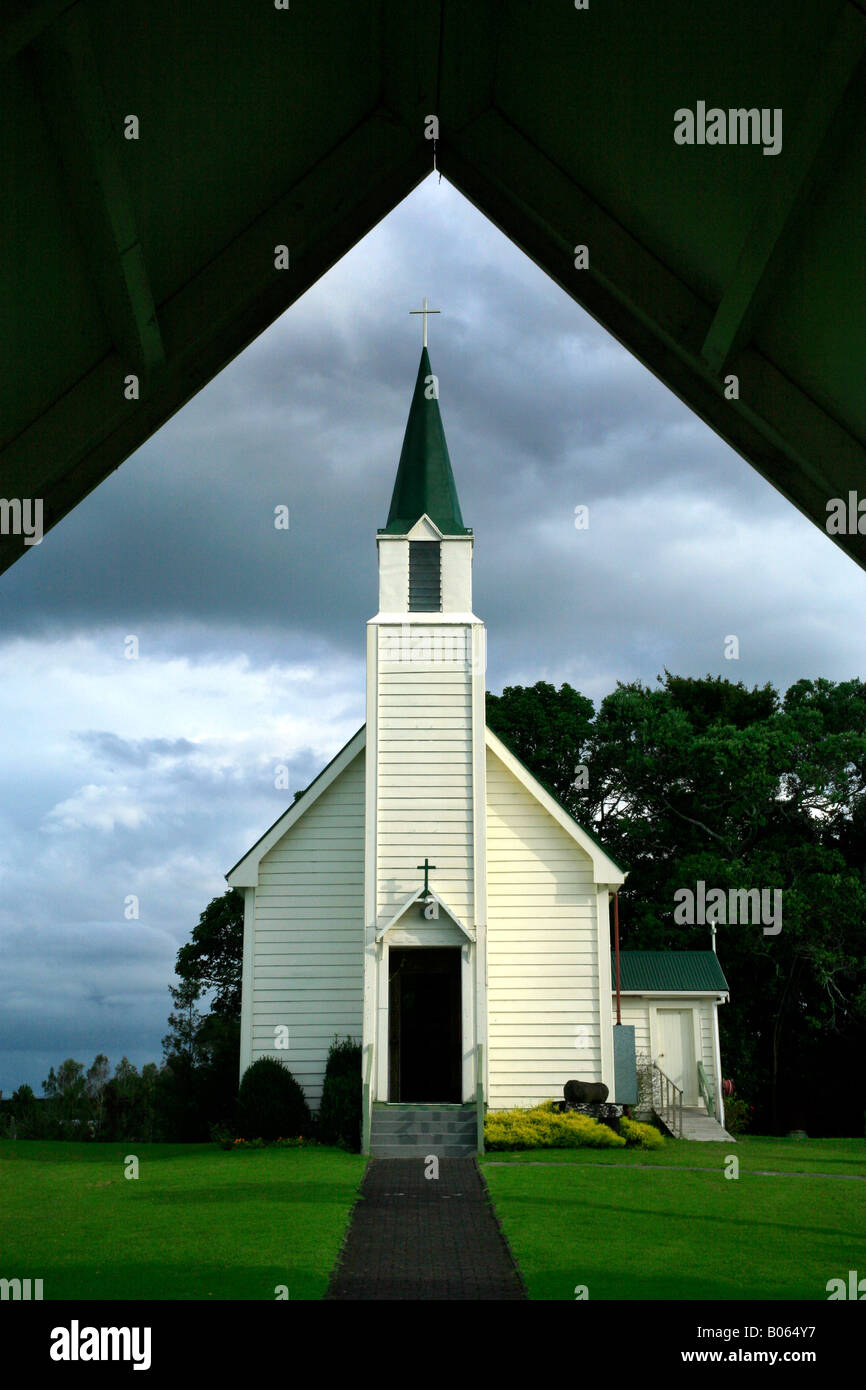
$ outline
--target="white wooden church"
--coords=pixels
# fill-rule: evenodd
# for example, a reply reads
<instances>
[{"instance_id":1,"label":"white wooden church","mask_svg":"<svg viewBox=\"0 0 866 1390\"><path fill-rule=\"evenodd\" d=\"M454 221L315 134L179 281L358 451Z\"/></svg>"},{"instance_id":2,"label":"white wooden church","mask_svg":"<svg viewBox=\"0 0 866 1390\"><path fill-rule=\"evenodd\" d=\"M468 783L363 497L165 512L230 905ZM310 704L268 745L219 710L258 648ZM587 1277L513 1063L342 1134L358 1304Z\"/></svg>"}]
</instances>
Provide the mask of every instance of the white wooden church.
<instances>
[{"instance_id":1,"label":"white wooden church","mask_svg":"<svg viewBox=\"0 0 866 1390\"><path fill-rule=\"evenodd\" d=\"M486 627L472 609L473 533L463 524L426 344L422 353L387 523L378 533L379 611L367 623L366 723L226 877L245 897L240 1071L265 1054L281 1059L301 1083L313 1109L318 1105L328 1049L336 1034L361 1039L366 1094L374 1104L448 1106L482 1100L491 1108L526 1106L561 1096L569 1078L605 1082L615 1100L613 994L609 902L626 873L540 784L485 723ZM622 1022L635 1028L639 1056L656 1063L682 1089L682 1104L693 1111L722 1113L717 1009L729 989L713 952L623 952Z\"/></svg>"}]
</instances>

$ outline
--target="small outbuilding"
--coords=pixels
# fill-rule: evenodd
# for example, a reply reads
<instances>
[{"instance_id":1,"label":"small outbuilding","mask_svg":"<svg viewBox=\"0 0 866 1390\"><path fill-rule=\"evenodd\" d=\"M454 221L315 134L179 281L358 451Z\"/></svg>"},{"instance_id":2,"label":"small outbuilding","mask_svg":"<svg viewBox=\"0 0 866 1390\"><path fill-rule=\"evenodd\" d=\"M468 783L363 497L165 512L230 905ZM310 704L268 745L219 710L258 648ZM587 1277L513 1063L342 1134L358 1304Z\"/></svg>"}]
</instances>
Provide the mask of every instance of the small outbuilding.
<instances>
[{"instance_id":1,"label":"small outbuilding","mask_svg":"<svg viewBox=\"0 0 866 1390\"><path fill-rule=\"evenodd\" d=\"M682 1109L693 1113L684 1117L684 1137L705 1137L687 1133L690 1120L699 1122L702 1115L724 1125L724 1104L720 1050L718 1008L729 1000L729 986L714 950L630 950L620 952L621 1022L634 1028L639 1077L643 1071L643 1093L640 1106L649 1109L650 1074L654 1066L682 1092ZM658 1101L658 1080L656 1076L654 1093ZM697 1127L706 1132L708 1126L698 1123ZM612 959L612 975L615 982L615 963Z\"/></svg>"}]
</instances>

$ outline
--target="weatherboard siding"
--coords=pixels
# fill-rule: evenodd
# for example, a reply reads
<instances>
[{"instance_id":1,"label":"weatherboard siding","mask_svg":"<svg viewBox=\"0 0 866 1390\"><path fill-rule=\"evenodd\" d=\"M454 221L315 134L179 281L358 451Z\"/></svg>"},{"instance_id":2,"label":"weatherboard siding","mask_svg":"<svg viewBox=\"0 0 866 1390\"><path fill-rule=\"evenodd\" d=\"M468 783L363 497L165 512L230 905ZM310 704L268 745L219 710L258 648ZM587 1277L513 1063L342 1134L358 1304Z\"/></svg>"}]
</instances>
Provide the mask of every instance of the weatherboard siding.
<instances>
[{"instance_id":1,"label":"weatherboard siding","mask_svg":"<svg viewBox=\"0 0 866 1390\"><path fill-rule=\"evenodd\" d=\"M635 1030L635 1048L638 1067L652 1061L649 1022L649 1011L645 1002L621 998L621 1013L623 1025L633 1026ZM614 1020L615 1016L615 995L614 997Z\"/></svg>"},{"instance_id":2,"label":"weatherboard siding","mask_svg":"<svg viewBox=\"0 0 866 1390\"><path fill-rule=\"evenodd\" d=\"M529 1105L562 1095L563 1084L573 1077L596 1080L601 1076L596 888L590 858L488 748L487 767L489 1105L495 1109Z\"/></svg>"},{"instance_id":3,"label":"weatherboard siding","mask_svg":"<svg viewBox=\"0 0 866 1390\"><path fill-rule=\"evenodd\" d=\"M429 883L464 923L471 922L474 909L472 888L473 856L472 729L471 709L472 679L465 653L468 629L465 625L426 625L415 622L408 637L400 626L380 625L378 632L377 755L377 901L379 926L386 924L424 879L417 867L426 857L433 866Z\"/></svg>"},{"instance_id":4,"label":"weatherboard siding","mask_svg":"<svg viewBox=\"0 0 866 1390\"><path fill-rule=\"evenodd\" d=\"M286 1063L303 1088L311 1108L318 1108L328 1050L335 1034L361 1037L363 993L364 833L364 756L361 752L260 862L255 907L252 1026L252 1060L271 1055ZM289 1047L285 1050L275 1047L276 1028L289 1027Z\"/></svg>"}]
</instances>

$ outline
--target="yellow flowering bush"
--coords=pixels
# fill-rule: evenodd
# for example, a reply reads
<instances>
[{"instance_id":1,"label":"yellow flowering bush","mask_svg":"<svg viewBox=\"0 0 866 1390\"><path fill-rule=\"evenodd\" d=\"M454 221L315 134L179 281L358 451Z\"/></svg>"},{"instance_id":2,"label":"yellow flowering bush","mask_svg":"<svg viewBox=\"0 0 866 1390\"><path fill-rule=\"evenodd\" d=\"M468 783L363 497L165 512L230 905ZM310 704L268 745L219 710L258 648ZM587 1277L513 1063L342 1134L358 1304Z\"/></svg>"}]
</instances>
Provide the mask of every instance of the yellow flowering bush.
<instances>
[{"instance_id":1,"label":"yellow flowering bush","mask_svg":"<svg viewBox=\"0 0 866 1390\"><path fill-rule=\"evenodd\" d=\"M657 1128L649 1124L638 1122L623 1116L620 1121L620 1130L629 1147L634 1146L649 1150L657 1150L664 1146L664 1138Z\"/></svg>"},{"instance_id":2,"label":"yellow flowering bush","mask_svg":"<svg viewBox=\"0 0 866 1390\"><path fill-rule=\"evenodd\" d=\"M531 1108L488 1112L485 1121L485 1147L489 1150L580 1147L609 1148L624 1148L627 1140L586 1115L576 1112L557 1113L554 1109L554 1101L548 1101Z\"/></svg>"},{"instance_id":3,"label":"yellow flowering bush","mask_svg":"<svg viewBox=\"0 0 866 1390\"><path fill-rule=\"evenodd\" d=\"M582 1147L609 1148L638 1147L649 1150L661 1149L665 1139L654 1126L621 1117L619 1135L605 1124L579 1112L569 1111L561 1113L555 1109L555 1101L549 1100L530 1108L488 1112L485 1118L485 1147L490 1151L501 1150Z\"/></svg>"}]
</instances>

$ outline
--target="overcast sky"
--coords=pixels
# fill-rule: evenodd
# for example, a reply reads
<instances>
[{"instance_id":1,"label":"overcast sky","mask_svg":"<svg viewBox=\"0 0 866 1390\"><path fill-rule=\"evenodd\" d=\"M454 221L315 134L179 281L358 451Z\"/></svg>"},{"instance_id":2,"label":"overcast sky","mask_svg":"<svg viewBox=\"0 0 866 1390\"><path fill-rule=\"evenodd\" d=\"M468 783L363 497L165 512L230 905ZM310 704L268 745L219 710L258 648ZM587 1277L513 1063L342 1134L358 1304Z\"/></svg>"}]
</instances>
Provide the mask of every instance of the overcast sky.
<instances>
[{"instance_id":1,"label":"overcast sky","mask_svg":"<svg viewBox=\"0 0 866 1390\"><path fill-rule=\"evenodd\" d=\"M420 352L420 320L408 316L425 294L442 313L430 321L429 350L465 524L475 529L474 609L488 624L488 687L565 680L598 702L619 681L711 673L784 689L798 677L863 678L865 576L447 184L433 176L0 580L0 1089L6 1094L26 1080L39 1093L48 1069L70 1055L89 1066L98 1051L140 1064L161 1059L175 956L210 899L226 890L224 875L364 721L364 623L377 610L375 529L385 523ZM290 508L290 530L274 529L274 507ZM274 788L277 765L289 765L290 792ZM738 636L740 659L725 660L724 641ZM574 528L577 506L589 506L589 529ZM129 894L139 899L139 920L123 917ZM138 659L123 655L129 636L138 638Z\"/></svg>"}]
</instances>

